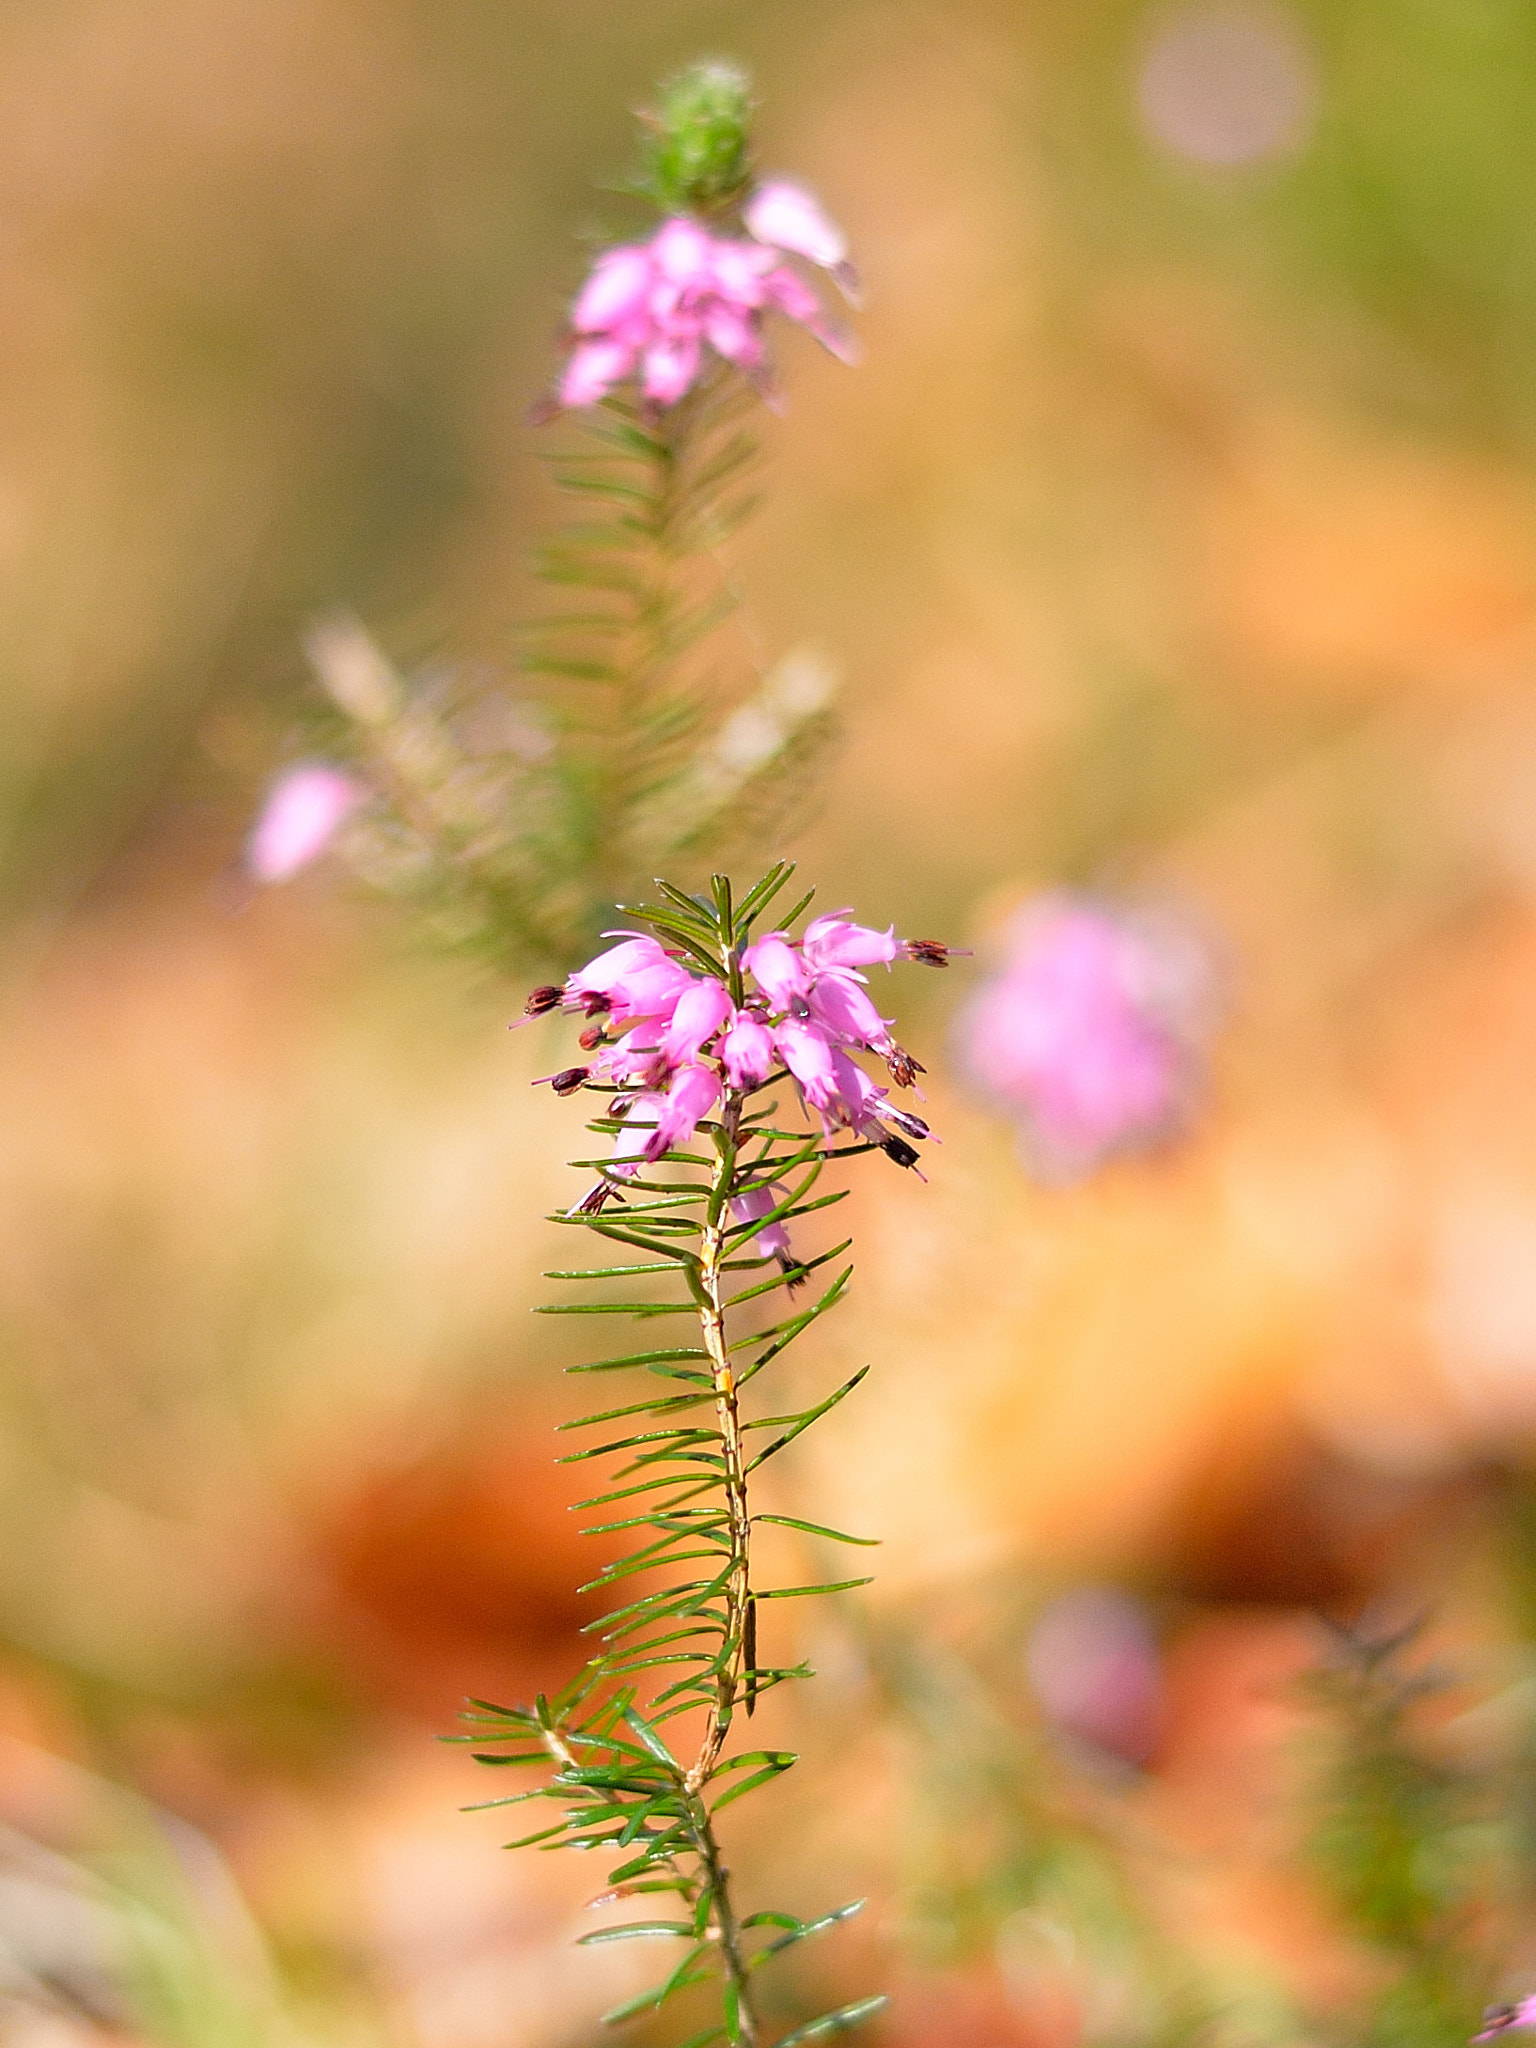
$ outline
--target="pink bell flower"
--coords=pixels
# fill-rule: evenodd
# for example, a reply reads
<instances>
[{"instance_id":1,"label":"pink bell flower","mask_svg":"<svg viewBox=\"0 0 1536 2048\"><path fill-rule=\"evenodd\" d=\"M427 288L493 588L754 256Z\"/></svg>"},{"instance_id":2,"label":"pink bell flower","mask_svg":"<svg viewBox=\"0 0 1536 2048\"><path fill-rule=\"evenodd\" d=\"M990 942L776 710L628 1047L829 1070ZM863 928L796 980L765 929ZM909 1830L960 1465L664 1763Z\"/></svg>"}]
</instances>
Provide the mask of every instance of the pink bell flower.
<instances>
[{"instance_id":1,"label":"pink bell flower","mask_svg":"<svg viewBox=\"0 0 1536 2048\"><path fill-rule=\"evenodd\" d=\"M788 179L772 179L758 186L744 210L743 219L749 233L758 241L799 256L829 271L850 298L857 291L857 277L849 260L847 238L806 188Z\"/></svg>"},{"instance_id":2,"label":"pink bell flower","mask_svg":"<svg viewBox=\"0 0 1536 2048\"><path fill-rule=\"evenodd\" d=\"M607 949L569 976L567 988L576 994L591 992L610 994L624 977L653 966L671 963L658 941L646 935L626 935L607 933L621 938L621 943Z\"/></svg>"},{"instance_id":3,"label":"pink bell flower","mask_svg":"<svg viewBox=\"0 0 1536 2048\"><path fill-rule=\"evenodd\" d=\"M600 254L572 309L571 324L578 334L602 334L615 330L628 320L644 320L653 278L653 254L642 246L622 245Z\"/></svg>"},{"instance_id":4,"label":"pink bell flower","mask_svg":"<svg viewBox=\"0 0 1536 2048\"><path fill-rule=\"evenodd\" d=\"M803 1000L810 986L810 977L803 959L782 933L767 934L743 953L743 965L756 981L773 1010L782 1011Z\"/></svg>"},{"instance_id":5,"label":"pink bell flower","mask_svg":"<svg viewBox=\"0 0 1536 2048\"><path fill-rule=\"evenodd\" d=\"M894 925L882 933L850 921L848 914L843 912L819 917L807 926L803 942L806 961L818 972L833 969L851 970L875 964L891 964L903 950L894 935Z\"/></svg>"},{"instance_id":6,"label":"pink bell flower","mask_svg":"<svg viewBox=\"0 0 1536 2048\"><path fill-rule=\"evenodd\" d=\"M245 869L256 881L271 884L286 881L321 855L365 792L358 781L326 763L308 762L287 769L275 780L249 836L245 852Z\"/></svg>"},{"instance_id":7,"label":"pink bell flower","mask_svg":"<svg viewBox=\"0 0 1536 2048\"><path fill-rule=\"evenodd\" d=\"M677 1001L670 1025L661 1040L661 1052L669 1064L680 1065L695 1058L702 1046L734 1017L734 1007L728 991L717 979L694 980Z\"/></svg>"},{"instance_id":8,"label":"pink bell flower","mask_svg":"<svg viewBox=\"0 0 1536 2048\"><path fill-rule=\"evenodd\" d=\"M779 1055L799 1086L807 1104L819 1111L828 1111L838 1098L838 1072L835 1062L835 1049L822 1028L811 1020L790 1016L775 1026L774 1036Z\"/></svg>"},{"instance_id":9,"label":"pink bell flower","mask_svg":"<svg viewBox=\"0 0 1536 2048\"><path fill-rule=\"evenodd\" d=\"M579 408L596 404L631 373L638 353L637 348L613 338L598 338L578 343L568 360L558 388L558 403L564 407Z\"/></svg>"},{"instance_id":10,"label":"pink bell flower","mask_svg":"<svg viewBox=\"0 0 1536 2048\"><path fill-rule=\"evenodd\" d=\"M632 1179L638 1174L646 1156L646 1149L662 1110L663 1098L652 1092L635 1097L625 1113L623 1127L614 1135L610 1159L603 1178L565 1213L572 1216L582 1213L597 1213L616 1192L612 1181Z\"/></svg>"},{"instance_id":11,"label":"pink bell flower","mask_svg":"<svg viewBox=\"0 0 1536 2048\"><path fill-rule=\"evenodd\" d=\"M846 1043L861 1045L882 1054L895 1050L895 1045L888 1028L889 1021L882 1018L864 989L850 976L832 970L817 975L806 998L812 1016L834 1036Z\"/></svg>"},{"instance_id":12,"label":"pink bell flower","mask_svg":"<svg viewBox=\"0 0 1536 2048\"><path fill-rule=\"evenodd\" d=\"M646 1089L657 1088L665 1078L668 1064L659 1047L660 1021L651 1018L629 1031L614 1044L601 1049L591 1062L588 1071L591 1079L615 1087L639 1086Z\"/></svg>"},{"instance_id":13,"label":"pink bell flower","mask_svg":"<svg viewBox=\"0 0 1536 2048\"><path fill-rule=\"evenodd\" d=\"M645 1159L654 1163L671 1150L686 1144L693 1136L698 1124L714 1106L720 1094L721 1083L719 1073L701 1063L689 1062L676 1071L665 1094L660 1099L661 1105L655 1128L645 1147Z\"/></svg>"},{"instance_id":14,"label":"pink bell flower","mask_svg":"<svg viewBox=\"0 0 1536 2048\"><path fill-rule=\"evenodd\" d=\"M928 1140L933 1134L921 1119L895 1107L886 1094L846 1052L834 1048L832 1055L833 1091L822 1113L823 1127L829 1136L838 1128L846 1128L885 1151L897 1163L921 1174L911 1139Z\"/></svg>"},{"instance_id":15,"label":"pink bell flower","mask_svg":"<svg viewBox=\"0 0 1536 2048\"><path fill-rule=\"evenodd\" d=\"M780 1219L755 1232L751 1241L764 1256L775 1259L791 1278L791 1287L801 1284L803 1277L799 1263L794 1257L786 1224ZM777 1184L762 1184L750 1187L729 1202L733 1216L739 1223L749 1223L770 1215L785 1198L785 1190Z\"/></svg>"},{"instance_id":16,"label":"pink bell flower","mask_svg":"<svg viewBox=\"0 0 1536 2048\"><path fill-rule=\"evenodd\" d=\"M584 1009L590 1014L609 1012L617 1023L652 1017L670 1017L679 999L693 984L693 978L676 962L669 958L657 940L642 935L628 937L595 958L567 980L565 996L566 1007Z\"/></svg>"},{"instance_id":17,"label":"pink bell flower","mask_svg":"<svg viewBox=\"0 0 1536 2048\"><path fill-rule=\"evenodd\" d=\"M777 1062L773 1032L754 1014L744 1010L739 1012L720 1041L719 1054L731 1087L741 1090L751 1089L765 1081Z\"/></svg>"}]
</instances>

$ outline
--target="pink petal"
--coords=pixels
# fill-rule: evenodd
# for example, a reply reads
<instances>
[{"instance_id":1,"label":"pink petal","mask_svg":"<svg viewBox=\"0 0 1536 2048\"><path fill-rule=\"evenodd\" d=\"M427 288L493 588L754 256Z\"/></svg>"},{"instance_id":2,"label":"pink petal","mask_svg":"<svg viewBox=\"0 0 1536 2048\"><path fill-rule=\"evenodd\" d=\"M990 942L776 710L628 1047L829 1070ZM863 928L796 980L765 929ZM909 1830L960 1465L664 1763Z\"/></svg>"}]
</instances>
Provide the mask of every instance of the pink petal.
<instances>
[{"instance_id":1,"label":"pink petal","mask_svg":"<svg viewBox=\"0 0 1536 2048\"><path fill-rule=\"evenodd\" d=\"M893 1043L887 1025L864 990L851 977L830 970L817 976L806 999L815 1018L835 1036L845 1041L885 1052Z\"/></svg>"},{"instance_id":2,"label":"pink petal","mask_svg":"<svg viewBox=\"0 0 1536 2048\"><path fill-rule=\"evenodd\" d=\"M746 1223L768 1216L785 1198L784 1191L775 1184L763 1184L748 1188L741 1195L731 1198L730 1207L737 1222ZM785 1262L792 1262L793 1256L787 1229L781 1218L755 1233L752 1241L764 1255Z\"/></svg>"}]
</instances>

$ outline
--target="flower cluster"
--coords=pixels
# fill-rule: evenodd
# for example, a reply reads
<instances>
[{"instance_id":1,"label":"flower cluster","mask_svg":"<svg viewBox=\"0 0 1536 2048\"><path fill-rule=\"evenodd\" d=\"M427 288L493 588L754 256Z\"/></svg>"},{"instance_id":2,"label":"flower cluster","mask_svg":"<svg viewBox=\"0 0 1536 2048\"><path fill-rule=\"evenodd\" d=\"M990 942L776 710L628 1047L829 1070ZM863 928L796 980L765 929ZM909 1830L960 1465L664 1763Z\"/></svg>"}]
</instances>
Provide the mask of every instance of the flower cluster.
<instances>
[{"instance_id":1,"label":"flower cluster","mask_svg":"<svg viewBox=\"0 0 1536 2048\"><path fill-rule=\"evenodd\" d=\"M707 348L762 384L768 365L762 327L764 312L775 309L801 324L843 361L855 360L851 338L827 318L817 293L783 255L797 255L831 272L847 292L854 281L843 236L807 191L784 180L758 186L741 213L747 236L717 234L684 214L668 218L649 241L612 247L598 258L571 311L572 349L559 385L557 402L568 407L590 406L635 374L644 399L656 408L673 405L693 387L705 365Z\"/></svg>"},{"instance_id":2,"label":"flower cluster","mask_svg":"<svg viewBox=\"0 0 1536 2048\"><path fill-rule=\"evenodd\" d=\"M527 1000L528 1017L563 1009L587 1020L579 1041L589 1060L544 1078L562 1095L587 1087L619 1091L610 1114L623 1120L604 1179L577 1207L593 1212L643 1167L688 1144L700 1123L722 1104L738 1103L774 1079L787 1077L829 1141L842 1131L878 1147L902 1167L917 1166L915 1143L932 1135L923 1119L896 1105L853 1055L861 1050L881 1057L895 1086L913 1089L922 1067L895 1039L868 992L865 968L903 958L946 965L947 949L933 941L906 941L853 922L842 913L813 919L799 940L780 930L747 945L732 970L733 981L693 971L679 955L644 933L610 932L617 942L559 985L540 986ZM739 1221L769 1216L778 1199L766 1186L749 1188L736 1203ZM771 1223L758 1236L764 1254L791 1263L782 1225Z\"/></svg>"},{"instance_id":3,"label":"flower cluster","mask_svg":"<svg viewBox=\"0 0 1536 2048\"><path fill-rule=\"evenodd\" d=\"M1027 1162L1040 1179L1059 1182L1077 1179L1117 1153L1148 1148L1172 1135L1186 1120L1200 1092L1211 1019L1214 977L1207 951L1193 930L1172 916L1119 910L1085 897L1057 894L1026 908L1009 930L1004 969L982 989L960 1020L961 1051L977 1084L1018 1118Z\"/></svg>"}]
</instances>

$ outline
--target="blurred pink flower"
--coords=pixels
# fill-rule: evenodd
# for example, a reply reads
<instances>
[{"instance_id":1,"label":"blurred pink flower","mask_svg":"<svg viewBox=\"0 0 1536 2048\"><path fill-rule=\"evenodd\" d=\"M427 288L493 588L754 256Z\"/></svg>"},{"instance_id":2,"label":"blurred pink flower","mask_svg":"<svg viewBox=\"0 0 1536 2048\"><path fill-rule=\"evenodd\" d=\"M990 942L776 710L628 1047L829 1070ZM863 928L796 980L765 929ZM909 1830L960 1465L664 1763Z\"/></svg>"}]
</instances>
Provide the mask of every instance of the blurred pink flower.
<instances>
[{"instance_id":1,"label":"blurred pink flower","mask_svg":"<svg viewBox=\"0 0 1536 2048\"><path fill-rule=\"evenodd\" d=\"M299 763L282 773L272 786L246 843L245 864L248 872L261 883L278 883L288 879L323 853L342 823L365 793L358 781L326 763Z\"/></svg>"},{"instance_id":2,"label":"blurred pink flower","mask_svg":"<svg viewBox=\"0 0 1536 2048\"><path fill-rule=\"evenodd\" d=\"M1025 1652L1028 1676L1043 1709L1057 1728L1105 1753L1139 1765L1146 1762L1154 1750L1162 1717L1162 1681L1157 1642L1146 1609L1130 1595L1109 1587L1081 1587L1050 1602L1036 1619Z\"/></svg>"},{"instance_id":3,"label":"blurred pink flower","mask_svg":"<svg viewBox=\"0 0 1536 2048\"><path fill-rule=\"evenodd\" d=\"M648 243L620 245L601 254L572 307L571 324L576 340L559 384L558 404L575 408L594 404L631 376L638 376L643 397L656 406L672 406L693 387L705 363L705 348L758 379L767 372L762 316L774 308L805 327L845 362L855 359L851 339L828 320L814 290L763 241L715 235L688 217L668 218Z\"/></svg>"},{"instance_id":4,"label":"blurred pink flower","mask_svg":"<svg viewBox=\"0 0 1536 2048\"><path fill-rule=\"evenodd\" d=\"M1061 1182L1077 1178L1118 1152L1148 1148L1172 1134L1187 1119L1200 1092L1214 993L1210 958L1192 929L1171 916L1118 910L1086 898L1057 894L1032 905L1013 923L1003 970L972 1000L959 1025L962 1054L976 1082L1019 1119L1027 1161L1040 1178Z\"/></svg>"},{"instance_id":5,"label":"blurred pink flower","mask_svg":"<svg viewBox=\"0 0 1536 2048\"><path fill-rule=\"evenodd\" d=\"M775 179L758 186L744 210L743 219L749 233L760 242L800 256L830 272L849 297L857 291L857 276L849 260L846 235L826 214L814 196L802 186L787 179Z\"/></svg>"},{"instance_id":6,"label":"blurred pink flower","mask_svg":"<svg viewBox=\"0 0 1536 2048\"><path fill-rule=\"evenodd\" d=\"M1483 2028L1470 2038L1473 2043L1487 2042L1511 2030L1536 2028L1536 1996L1529 1996L1516 2004L1489 2007L1483 2014Z\"/></svg>"}]
</instances>

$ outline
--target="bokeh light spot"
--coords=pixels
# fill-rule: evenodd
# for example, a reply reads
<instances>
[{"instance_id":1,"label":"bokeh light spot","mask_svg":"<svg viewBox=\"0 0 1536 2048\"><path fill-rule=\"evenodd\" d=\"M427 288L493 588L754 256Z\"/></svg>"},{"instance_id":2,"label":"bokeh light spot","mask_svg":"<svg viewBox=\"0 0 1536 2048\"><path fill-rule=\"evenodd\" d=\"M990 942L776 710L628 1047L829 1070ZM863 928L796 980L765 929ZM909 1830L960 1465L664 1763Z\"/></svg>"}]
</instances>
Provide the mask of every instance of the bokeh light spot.
<instances>
[{"instance_id":1,"label":"bokeh light spot","mask_svg":"<svg viewBox=\"0 0 1536 2048\"><path fill-rule=\"evenodd\" d=\"M1138 104L1143 126L1153 142L1186 159L1213 166L1237 166L1293 153L1305 143L1315 120L1318 92L1314 63L1295 18L1279 8L1241 3L1193 7L1160 18L1146 47L1138 82Z\"/></svg>"}]
</instances>

